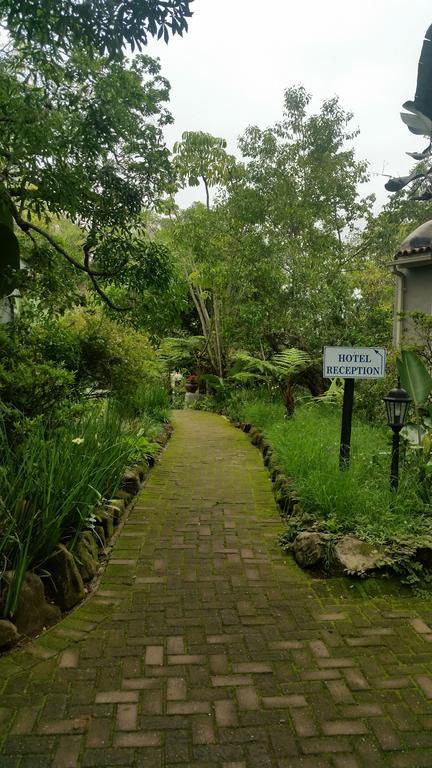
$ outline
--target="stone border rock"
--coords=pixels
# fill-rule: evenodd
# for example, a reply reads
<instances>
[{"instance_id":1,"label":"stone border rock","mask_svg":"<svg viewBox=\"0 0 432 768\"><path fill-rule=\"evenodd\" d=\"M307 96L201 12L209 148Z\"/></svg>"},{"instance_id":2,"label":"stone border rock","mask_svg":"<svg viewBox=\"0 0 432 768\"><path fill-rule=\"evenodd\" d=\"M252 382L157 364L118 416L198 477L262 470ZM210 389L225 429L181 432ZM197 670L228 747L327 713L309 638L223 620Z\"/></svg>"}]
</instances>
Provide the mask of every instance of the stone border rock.
<instances>
[{"instance_id":1,"label":"stone border rock","mask_svg":"<svg viewBox=\"0 0 432 768\"><path fill-rule=\"evenodd\" d=\"M108 560L108 555L119 528L132 508L134 499L139 493L156 461L152 456L126 469L123 475L120 487L115 496L94 512L95 521L93 526L82 531L77 541L65 545L60 543L53 554L44 564L44 582L36 573L26 572L13 621L0 619L0 652L9 650L20 641L29 638L51 626L62 618L62 614L69 611L79 603L91 592L96 580L100 578ZM173 430L172 425L166 424L156 442L163 448L170 438ZM12 572L4 574L5 581L12 578Z\"/></svg>"},{"instance_id":2,"label":"stone border rock","mask_svg":"<svg viewBox=\"0 0 432 768\"><path fill-rule=\"evenodd\" d=\"M316 569L327 575L345 575L363 578L392 572L397 574L424 566L432 570L432 542L425 539L411 546L374 545L362 540L351 534L336 534L329 532L324 522L303 511L296 493L294 480L285 474L284 470L276 461L271 444L259 430L249 423L241 422L232 422L234 426L247 434L252 444L260 450L272 481L274 495L281 515L296 532L292 540L281 544L287 552L291 551L298 565L303 568Z\"/></svg>"}]
</instances>

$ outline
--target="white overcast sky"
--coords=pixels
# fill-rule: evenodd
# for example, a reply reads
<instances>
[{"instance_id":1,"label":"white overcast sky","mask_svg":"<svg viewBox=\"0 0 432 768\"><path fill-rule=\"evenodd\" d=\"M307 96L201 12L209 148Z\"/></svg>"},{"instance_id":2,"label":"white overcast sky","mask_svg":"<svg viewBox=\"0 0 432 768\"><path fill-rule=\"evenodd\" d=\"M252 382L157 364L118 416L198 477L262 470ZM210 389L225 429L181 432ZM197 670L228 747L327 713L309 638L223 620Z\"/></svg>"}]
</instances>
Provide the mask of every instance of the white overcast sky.
<instances>
[{"instance_id":1,"label":"white overcast sky","mask_svg":"<svg viewBox=\"0 0 432 768\"><path fill-rule=\"evenodd\" d=\"M148 48L148 54L160 57L163 73L171 83L171 110L176 122L165 131L169 146L186 130L204 131L227 139L229 152L236 153L237 138L248 125L269 126L281 117L283 90L294 84L303 84L314 97L313 106L317 107L323 99L338 95L344 108L354 113L353 123L361 129L355 143L358 157L369 161L371 174L403 175L409 170L411 161L404 152L424 149L427 141L411 134L399 118L402 102L414 98L418 60L424 34L432 21L432 1L428 0L291 0L194 0L189 32L183 37L171 39L168 45L152 42ZM365 191L375 191L379 207L388 199L382 176L373 176ZM181 194L179 201L183 206L203 197L197 188Z\"/></svg>"}]
</instances>

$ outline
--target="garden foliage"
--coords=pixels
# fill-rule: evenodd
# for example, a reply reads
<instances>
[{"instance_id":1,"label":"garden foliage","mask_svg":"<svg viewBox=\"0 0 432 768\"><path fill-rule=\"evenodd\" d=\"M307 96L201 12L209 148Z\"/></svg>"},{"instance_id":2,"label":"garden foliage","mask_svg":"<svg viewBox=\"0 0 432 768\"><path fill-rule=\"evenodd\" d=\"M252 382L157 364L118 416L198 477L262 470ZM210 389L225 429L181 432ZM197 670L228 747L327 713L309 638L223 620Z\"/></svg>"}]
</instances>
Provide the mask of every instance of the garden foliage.
<instances>
[{"instance_id":1,"label":"garden foliage","mask_svg":"<svg viewBox=\"0 0 432 768\"><path fill-rule=\"evenodd\" d=\"M339 471L340 406L310 401L297 408L292 419L286 420L281 404L270 401L261 392L236 397L225 403L225 411L233 418L251 423L259 428L270 442L277 462L285 474L292 479L293 488L303 511L309 515L312 522L321 523L325 529L337 533L353 533L371 542L385 543L432 535L430 494L425 494L421 479L413 473L409 458L402 462L399 491L396 495L389 489L389 472L391 447L389 430L385 426L371 425L359 419L354 421L350 468L344 472Z\"/></svg>"},{"instance_id":2,"label":"garden foliage","mask_svg":"<svg viewBox=\"0 0 432 768\"><path fill-rule=\"evenodd\" d=\"M0 549L2 572L13 571L7 591L0 602L3 615L13 614L25 570L36 569L43 574L44 564L60 542L73 543L81 530L95 525L98 507L116 491L126 465L157 454L156 439L169 412L167 389L163 382L160 363L146 336L105 317L97 310L77 309L57 318L46 316L30 325L23 321L0 327L1 364L0 369Z\"/></svg>"},{"instance_id":3,"label":"garden foliage","mask_svg":"<svg viewBox=\"0 0 432 768\"><path fill-rule=\"evenodd\" d=\"M196 382L202 397L194 406L254 422L265 431L282 466L292 478L302 507L331 531L353 531L373 541L429 534L431 440L418 440L417 450L407 451L397 498L388 491L389 436L380 425L385 381L356 387L356 412L370 421L355 428L352 467L342 475L338 469L340 383L323 382L320 363L323 344L391 345L393 285L385 262L419 216L404 193L397 194L379 215L372 214L372 200L358 191L367 177L367 164L355 158L352 117L334 96L312 111L311 96L303 86L286 88L281 118L270 127L249 126L239 140L238 158L228 153L226 140L203 132L186 131L170 156L162 130L173 121L167 106L170 88L157 61L141 51L149 36L168 39L187 30L191 0L124 2L119 13L117 5L99 0L90 5L74 0L66 3L0 0L0 16L6 41L0 57L0 242L5 254L0 268L0 318L6 307L12 322L0 325L0 567L15 573L2 607L3 615L13 612L26 568L42 569L59 541L73 541L83 527L92 527L97 506L115 490L126 464L154 454L157 434L169 414L169 374L176 370L183 378L171 394L174 405L182 406L185 382ZM204 186L205 201L180 212L173 200L181 186ZM409 353L402 358L401 377L427 381ZM416 400L417 428L431 434L424 408L428 389ZM429 338L425 356L431 363L430 320L418 322Z\"/></svg>"}]
</instances>

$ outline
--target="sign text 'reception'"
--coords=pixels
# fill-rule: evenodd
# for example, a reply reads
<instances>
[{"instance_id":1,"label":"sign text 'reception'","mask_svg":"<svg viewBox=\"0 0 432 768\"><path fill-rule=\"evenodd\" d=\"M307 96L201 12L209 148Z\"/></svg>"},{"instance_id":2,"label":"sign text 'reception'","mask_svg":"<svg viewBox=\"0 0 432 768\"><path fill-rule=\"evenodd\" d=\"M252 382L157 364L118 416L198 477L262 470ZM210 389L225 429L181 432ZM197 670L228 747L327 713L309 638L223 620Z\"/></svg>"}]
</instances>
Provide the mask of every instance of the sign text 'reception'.
<instances>
[{"instance_id":1,"label":"sign text 'reception'","mask_svg":"<svg viewBox=\"0 0 432 768\"><path fill-rule=\"evenodd\" d=\"M385 377L386 352L384 348L373 347L367 348L339 347L324 347L323 372L323 378L333 378L337 377L359 379L376 379Z\"/></svg>"}]
</instances>

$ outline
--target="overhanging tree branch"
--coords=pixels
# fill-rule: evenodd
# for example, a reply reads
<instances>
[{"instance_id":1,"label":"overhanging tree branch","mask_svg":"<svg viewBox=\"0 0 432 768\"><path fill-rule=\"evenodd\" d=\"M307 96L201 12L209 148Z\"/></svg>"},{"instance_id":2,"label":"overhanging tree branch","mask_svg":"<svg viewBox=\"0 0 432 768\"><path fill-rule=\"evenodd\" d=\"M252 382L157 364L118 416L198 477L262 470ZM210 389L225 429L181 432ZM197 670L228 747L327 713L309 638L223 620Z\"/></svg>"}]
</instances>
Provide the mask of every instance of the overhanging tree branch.
<instances>
[{"instance_id":1,"label":"overhanging tree branch","mask_svg":"<svg viewBox=\"0 0 432 768\"><path fill-rule=\"evenodd\" d=\"M126 261L114 271L109 272L103 271L95 271L90 269L86 264L82 264L72 257L50 234L37 225L22 218L12 200L10 199L13 217L18 227L28 236L30 229L46 239L54 249L68 261L72 265L77 269L88 274L89 276L106 278L113 277L125 266ZM84 246L84 253L87 251Z\"/></svg>"},{"instance_id":2,"label":"overhanging tree branch","mask_svg":"<svg viewBox=\"0 0 432 768\"><path fill-rule=\"evenodd\" d=\"M133 305L123 307L116 305L99 285L95 277L95 274L91 272L89 268L90 252L90 245L86 244L84 247L84 262L87 269L87 273L95 290L98 294L109 307L114 310L123 312L130 311L133 307Z\"/></svg>"},{"instance_id":3,"label":"overhanging tree branch","mask_svg":"<svg viewBox=\"0 0 432 768\"><path fill-rule=\"evenodd\" d=\"M96 278L101 276L106 278L115 276L126 265L127 260L122 263L115 272L102 272L90 270L90 253L91 247L89 243L84 244L84 264L82 264L75 259L47 232L37 225L23 219L11 198L9 200L13 217L18 227L36 244L35 240L31 233L33 231L45 238L50 245L73 266L80 271L88 275L94 289L98 294L111 309L122 312L131 310L134 306L130 305L124 307L116 305L99 285Z\"/></svg>"}]
</instances>

